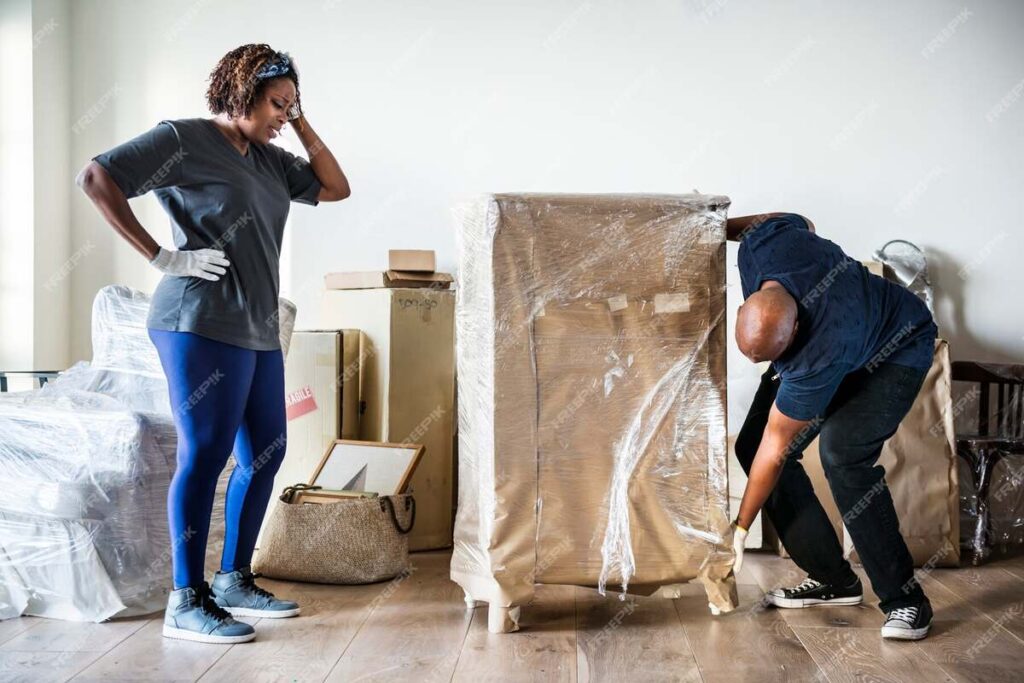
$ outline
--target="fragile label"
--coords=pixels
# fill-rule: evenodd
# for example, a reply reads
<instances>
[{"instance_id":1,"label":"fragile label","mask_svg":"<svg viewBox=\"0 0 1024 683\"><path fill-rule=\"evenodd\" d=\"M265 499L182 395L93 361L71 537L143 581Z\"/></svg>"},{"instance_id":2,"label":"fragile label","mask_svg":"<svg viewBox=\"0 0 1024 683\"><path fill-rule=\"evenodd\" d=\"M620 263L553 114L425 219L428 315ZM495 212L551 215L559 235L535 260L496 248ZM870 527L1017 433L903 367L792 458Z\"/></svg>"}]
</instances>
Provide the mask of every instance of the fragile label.
<instances>
[{"instance_id":1,"label":"fragile label","mask_svg":"<svg viewBox=\"0 0 1024 683\"><path fill-rule=\"evenodd\" d=\"M690 309L688 294L684 292L679 293L660 293L655 295L654 302L655 314L675 313L681 313L688 312Z\"/></svg>"},{"instance_id":2,"label":"fragile label","mask_svg":"<svg viewBox=\"0 0 1024 683\"><path fill-rule=\"evenodd\" d=\"M298 390L292 392L286 396L286 420L290 421L317 409L317 405L313 393L311 386L307 385Z\"/></svg>"}]
</instances>

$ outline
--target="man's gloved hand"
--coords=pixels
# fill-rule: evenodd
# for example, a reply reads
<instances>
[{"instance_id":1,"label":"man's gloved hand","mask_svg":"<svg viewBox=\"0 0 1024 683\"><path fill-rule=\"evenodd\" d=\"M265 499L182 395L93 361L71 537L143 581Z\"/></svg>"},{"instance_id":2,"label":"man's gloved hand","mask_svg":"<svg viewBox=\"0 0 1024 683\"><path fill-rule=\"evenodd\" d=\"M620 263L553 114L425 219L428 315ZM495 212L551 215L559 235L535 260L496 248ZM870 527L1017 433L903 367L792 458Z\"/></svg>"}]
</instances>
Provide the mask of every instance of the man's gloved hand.
<instances>
[{"instance_id":1,"label":"man's gloved hand","mask_svg":"<svg viewBox=\"0 0 1024 683\"><path fill-rule=\"evenodd\" d=\"M180 251L168 250L159 247L158 254L149 262L155 267L166 274L178 276L192 276L214 281L218 280L226 272L226 268L221 267L230 265L223 251L212 249L204 249Z\"/></svg>"},{"instance_id":2,"label":"man's gloved hand","mask_svg":"<svg viewBox=\"0 0 1024 683\"><path fill-rule=\"evenodd\" d=\"M733 550L735 555L735 559L733 565L733 571L734 575L738 575L742 567L744 555L744 548L745 540L748 534L748 530L744 529L734 522L732 525L733 535Z\"/></svg>"}]
</instances>

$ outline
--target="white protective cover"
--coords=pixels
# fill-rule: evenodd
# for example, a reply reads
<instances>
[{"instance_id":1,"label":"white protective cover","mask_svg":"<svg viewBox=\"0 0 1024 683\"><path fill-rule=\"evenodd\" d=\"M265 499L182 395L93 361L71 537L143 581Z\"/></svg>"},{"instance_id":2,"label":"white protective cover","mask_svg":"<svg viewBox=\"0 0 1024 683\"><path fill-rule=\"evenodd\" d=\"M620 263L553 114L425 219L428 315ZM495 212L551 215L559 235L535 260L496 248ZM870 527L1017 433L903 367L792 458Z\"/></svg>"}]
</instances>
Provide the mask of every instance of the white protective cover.
<instances>
[{"instance_id":1,"label":"white protective cover","mask_svg":"<svg viewBox=\"0 0 1024 683\"><path fill-rule=\"evenodd\" d=\"M93 361L80 361L38 390L0 394L0 619L25 614L80 621L95 621L154 612L164 607L171 581L170 543L166 507L168 486L175 467L177 439L169 404L166 379L145 327L150 295L124 286L113 285L101 288L94 301L92 316ZM207 571L217 567L223 539L223 494L232 466L228 466L219 481L207 553ZM294 317L294 304L281 300L281 334L290 333Z\"/></svg>"}]
</instances>

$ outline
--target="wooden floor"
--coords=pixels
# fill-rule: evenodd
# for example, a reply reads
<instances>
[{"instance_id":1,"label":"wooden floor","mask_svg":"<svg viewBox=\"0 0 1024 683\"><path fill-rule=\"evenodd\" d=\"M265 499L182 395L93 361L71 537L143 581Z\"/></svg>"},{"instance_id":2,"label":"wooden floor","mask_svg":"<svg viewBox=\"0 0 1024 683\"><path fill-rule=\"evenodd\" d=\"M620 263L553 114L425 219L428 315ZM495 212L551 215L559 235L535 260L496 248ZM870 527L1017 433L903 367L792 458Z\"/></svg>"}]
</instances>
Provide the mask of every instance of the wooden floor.
<instances>
[{"instance_id":1,"label":"wooden floor","mask_svg":"<svg viewBox=\"0 0 1024 683\"><path fill-rule=\"evenodd\" d=\"M1019 681L1024 679L1024 559L1000 560L979 568L933 570L923 581L936 612L931 638L917 643L883 642L879 636L881 618L872 595L868 606L793 610L766 609L758 603L763 590L804 578L791 562L763 553L750 554L741 576L741 610L722 617L710 617L700 586L692 585L680 599L646 598L624 601L583 588L539 586L535 603L523 608L520 633L489 635L486 607L466 611L461 590L447 579L448 553L414 554L415 571L403 580L355 588L264 582L279 595L302 601L302 617L279 620L254 620L258 633L256 641L232 646L205 645L162 639L160 616L92 625L25 617L0 623L0 680L359 681L703 681Z\"/></svg>"}]
</instances>

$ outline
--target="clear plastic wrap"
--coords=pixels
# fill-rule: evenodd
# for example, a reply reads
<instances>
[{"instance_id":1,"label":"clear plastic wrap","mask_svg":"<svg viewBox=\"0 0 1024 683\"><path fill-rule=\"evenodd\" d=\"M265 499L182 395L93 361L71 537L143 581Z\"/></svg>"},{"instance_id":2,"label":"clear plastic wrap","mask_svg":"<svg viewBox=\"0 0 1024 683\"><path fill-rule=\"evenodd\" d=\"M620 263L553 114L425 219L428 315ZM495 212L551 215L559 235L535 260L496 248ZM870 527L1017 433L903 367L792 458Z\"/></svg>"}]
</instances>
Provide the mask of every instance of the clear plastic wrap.
<instances>
[{"instance_id":1,"label":"clear plastic wrap","mask_svg":"<svg viewBox=\"0 0 1024 683\"><path fill-rule=\"evenodd\" d=\"M491 631L514 630L517 606L530 601L536 583L571 584L652 593L660 587L700 578L714 607L726 612L735 606L727 484L725 394L725 225L728 197L702 195L491 195L458 211L460 267L456 317L459 388L459 497L451 575L471 600L491 604Z\"/></svg>"},{"instance_id":2,"label":"clear plastic wrap","mask_svg":"<svg viewBox=\"0 0 1024 683\"><path fill-rule=\"evenodd\" d=\"M961 544L976 565L997 550L1004 551L1024 543L1024 391L1020 388L1024 380L1024 365L962 362L959 369L957 390L954 402L960 477Z\"/></svg>"},{"instance_id":3,"label":"clear plastic wrap","mask_svg":"<svg viewBox=\"0 0 1024 683\"><path fill-rule=\"evenodd\" d=\"M149 613L164 608L171 583L170 542L166 511L167 489L175 467L177 442L164 373L145 328L150 296L123 286L107 286L96 295L92 314L93 361L80 361L38 390L0 394L0 619L25 614L81 621L100 621L113 617ZM231 467L220 477L207 557L210 572L217 566L223 539L223 494ZM290 331L295 307L282 301L282 328Z\"/></svg>"},{"instance_id":4,"label":"clear plastic wrap","mask_svg":"<svg viewBox=\"0 0 1024 683\"><path fill-rule=\"evenodd\" d=\"M960 506L961 542L976 563L986 558L996 549L1004 550L1024 544L1024 445L1007 441L993 440L979 447L976 441L972 446L974 450L969 457L960 459Z\"/></svg>"}]
</instances>

